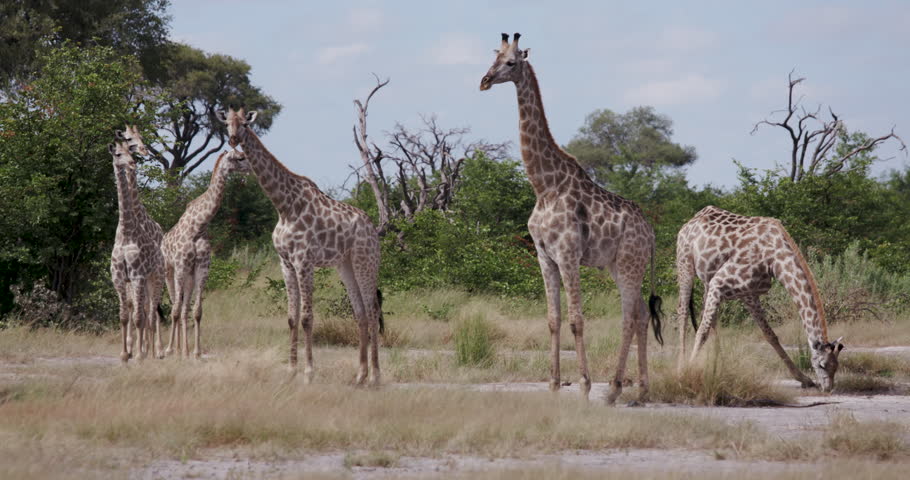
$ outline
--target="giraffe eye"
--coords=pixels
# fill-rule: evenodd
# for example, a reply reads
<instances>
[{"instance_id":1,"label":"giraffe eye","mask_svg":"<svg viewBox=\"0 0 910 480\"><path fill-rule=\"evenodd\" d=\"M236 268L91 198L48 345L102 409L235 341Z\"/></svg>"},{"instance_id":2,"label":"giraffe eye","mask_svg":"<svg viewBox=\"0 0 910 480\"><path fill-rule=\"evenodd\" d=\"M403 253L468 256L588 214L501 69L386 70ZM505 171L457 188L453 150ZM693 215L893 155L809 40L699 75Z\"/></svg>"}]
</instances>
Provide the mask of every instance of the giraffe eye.
<instances>
[{"instance_id":1,"label":"giraffe eye","mask_svg":"<svg viewBox=\"0 0 910 480\"><path fill-rule=\"evenodd\" d=\"M507 66L511 67L515 66L515 62L513 61L508 61L506 62Z\"/></svg>"}]
</instances>

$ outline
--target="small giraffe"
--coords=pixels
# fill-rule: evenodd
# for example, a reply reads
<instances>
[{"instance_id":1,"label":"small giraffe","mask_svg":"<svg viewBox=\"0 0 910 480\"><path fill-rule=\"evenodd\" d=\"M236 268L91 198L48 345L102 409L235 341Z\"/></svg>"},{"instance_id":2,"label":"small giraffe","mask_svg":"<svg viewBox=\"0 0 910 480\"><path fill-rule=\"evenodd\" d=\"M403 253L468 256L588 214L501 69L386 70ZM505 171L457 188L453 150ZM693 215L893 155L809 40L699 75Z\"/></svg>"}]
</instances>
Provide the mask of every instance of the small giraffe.
<instances>
[{"instance_id":1,"label":"small giraffe","mask_svg":"<svg viewBox=\"0 0 910 480\"><path fill-rule=\"evenodd\" d=\"M376 386L380 381L378 339L380 315L377 294L380 253L377 231L368 216L361 210L325 195L309 178L292 173L266 149L250 126L255 120L257 112L231 109L215 113L221 122L226 123L231 147L241 146L260 185L279 213L279 221L272 235L274 245L279 255L288 295L288 320L290 331L290 369L295 372L297 363L298 324L302 322L304 332L305 382L310 383L314 376L312 350L313 308L312 304L314 268L336 266L346 289L360 329L360 366L356 381L361 386L366 380L368 371L367 344L370 344L370 384Z\"/></svg>"},{"instance_id":2,"label":"small giraffe","mask_svg":"<svg viewBox=\"0 0 910 480\"><path fill-rule=\"evenodd\" d=\"M164 270L164 263L159 244L142 225L139 213L141 206L136 187L136 164L126 142L118 142L108 146L112 156L118 195L119 214L114 247L112 252L111 265L112 280L119 298L122 341L121 359L125 364L132 355L133 343L129 330L134 323L138 331L139 347L139 358L143 360L150 349L155 348L154 355L158 357L158 345L153 343L149 329L157 321Z\"/></svg>"},{"instance_id":3,"label":"small giraffe","mask_svg":"<svg viewBox=\"0 0 910 480\"><path fill-rule=\"evenodd\" d=\"M639 401L646 401L649 386L647 368L647 329L649 312L656 338L662 344L659 313L660 298L654 295L654 233L639 207L634 203L605 190L592 181L573 156L562 150L552 137L546 120L537 79L527 58L529 50L517 47L520 34L515 33L511 45L505 32L495 61L480 83L480 90L488 90L494 84L514 82L518 97L520 139L523 162L537 198L536 204L528 222L528 227L534 241L545 285L548 307L548 320L551 337L551 364L550 387L554 392L560 388L559 343L561 317L560 306L560 281L566 290L570 326L574 335L580 370L582 395L587 399L591 386L585 351L579 265L608 269L622 297L623 323L623 340L612 390L606 398L611 405L621 393L626 363L633 336L637 336L640 378ZM651 295L647 306L642 298L641 289L649 259L651 263Z\"/></svg>"},{"instance_id":4,"label":"small giraffe","mask_svg":"<svg viewBox=\"0 0 910 480\"><path fill-rule=\"evenodd\" d=\"M137 153L144 156L148 156L149 152L136 125L125 125L125 130L115 130L115 136L118 141L125 142L131 153ZM152 219L141 202L136 203L136 214L139 223L148 235L160 246L163 239L163 229L157 222ZM154 287L156 310L158 314L155 320L155 330L156 358L163 358L164 354L162 348L160 332L160 322L163 312L160 305L164 287L164 279L162 279L161 284ZM130 177L130 188L139 192L135 174Z\"/></svg>"},{"instance_id":5,"label":"small giraffe","mask_svg":"<svg viewBox=\"0 0 910 480\"><path fill-rule=\"evenodd\" d=\"M692 302L692 292L695 275L705 284L704 309L690 361L695 359L716 323L719 304L725 300L738 299L743 302L769 342L795 378L805 387L815 386L814 382L798 369L785 351L768 323L759 298L771 288L772 279L777 278L790 294L798 308L812 354L812 366L823 389L829 391L833 388L839 353L844 347L840 338L830 344L827 339L827 327L822 301L812 274L798 247L779 221L775 218L742 216L708 205L682 227L677 237L677 269L679 292L677 315L679 324L680 346L678 365L681 369L685 362L685 349L686 337L685 318L688 312L695 326L695 314Z\"/></svg>"},{"instance_id":6,"label":"small giraffe","mask_svg":"<svg viewBox=\"0 0 910 480\"><path fill-rule=\"evenodd\" d=\"M211 250L210 239L207 228L220 206L229 175L233 172L249 172L249 167L243 154L234 150L222 152L215 164L208 189L201 195L190 203L176 225L163 238L162 249L166 266L166 281L172 302L172 329L169 343L165 353L170 355L175 345L175 336L177 341L176 347L184 357L189 356L187 333L187 321L192 300L195 326L194 358L201 358L200 327L202 312L203 290L208 277L211 260Z\"/></svg>"}]
</instances>

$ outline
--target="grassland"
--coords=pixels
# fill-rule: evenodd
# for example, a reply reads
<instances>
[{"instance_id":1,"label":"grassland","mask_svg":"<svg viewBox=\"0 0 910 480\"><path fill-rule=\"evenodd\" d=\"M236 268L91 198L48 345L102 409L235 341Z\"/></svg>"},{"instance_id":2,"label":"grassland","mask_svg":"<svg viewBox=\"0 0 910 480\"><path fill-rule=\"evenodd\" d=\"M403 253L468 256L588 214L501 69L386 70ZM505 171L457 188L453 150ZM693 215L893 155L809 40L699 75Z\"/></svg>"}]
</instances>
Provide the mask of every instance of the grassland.
<instances>
[{"instance_id":1,"label":"grassland","mask_svg":"<svg viewBox=\"0 0 910 480\"><path fill-rule=\"evenodd\" d=\"M859 419L848 413L835 414L821 427L782 436L759 423L693 414L694 409L609 408L597 397L587 403L573 395L555 395L545 392L476 391L458 387L489 382L546 382L549 374L545 306L538 302L519 302L449 290L386 295L387 334L382 354L384 387L372 390L351 387L357 369L353 323L332 305L340 290L330 276L317 296L316 383L308 386L287 373L287 326L280 302L271 297L262 282L209 293L203 323L204 360L188 361L172 358L120 365L116 358L119 336L114 333L99 336L20 328L0 330L0 478L71 478L74 471L81 477L115 478L159 460L190 460L230 455L281 463L305 455L342 454L337 478L403 467L406 458L448 457L529 459L566 452L654 449L680 451L743 462L767 461L815 465L839 475L848 469L831 467L831 459L853 459L849 470L886 479L907 464L907 423ZM777 383L787 375L755 327L722 327L703 361L677 376L673 346L650 345L652 401L683 404L736 405L791 402L804 392ZM889 393L910 378L910 364L905 357L848 352L851 345L910 345L910 322L832 325L833 334L845 334L848 347L842 361L842 391ZM586 298L588 356L595 383L605 383L615 368L620 312L613 295L603 293ZM516 465L474 478L588 478L587 469L555 465ZM577 366L570 332L562 336L564 378L575 379ZM797 324L776 327L785 344L801 341ZM635 395L636 363L630 360L628 398ZM652 478L688 478L687 473L656 470ZM804 471L783 469L777 478L804 478ZM471 361L459 361L458 346L466 342ZM742 478L768 478L753 470ZM302 478L286 471L274 478ZM664 337L675 338L670 321ZM479 335L485 344L472 344Z\"/></svg>"}]
</instances>

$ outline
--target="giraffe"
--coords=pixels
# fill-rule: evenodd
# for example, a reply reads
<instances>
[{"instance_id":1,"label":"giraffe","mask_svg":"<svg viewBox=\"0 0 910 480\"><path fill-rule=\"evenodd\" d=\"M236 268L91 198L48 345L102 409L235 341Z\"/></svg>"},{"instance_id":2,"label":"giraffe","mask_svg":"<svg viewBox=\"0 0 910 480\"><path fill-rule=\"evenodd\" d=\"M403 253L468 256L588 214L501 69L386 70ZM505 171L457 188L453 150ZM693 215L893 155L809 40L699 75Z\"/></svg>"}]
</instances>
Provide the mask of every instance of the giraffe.
<instances>
[{"instance_id":1,"label":"giraffe","mask_svg":"<svg viewBox=\"0 0 910 480\"><path fill-rule=\"evenodd\" d=\"M480 83L480 90L489 90L494 84L514 82L518 98L520 140L523 162L537 199L527 225L533 238L546 290L551 358L550 389L556 391L560 386L559 345L561 317L560 294L561 283L566 291L570 328L574 335L579 364L581 394L587 399L591 386L583 336L584 328L579 265L608 269L622 297L623 324L622 343L612 389L605 400L612 405L621 392L627 359L633 337L637 335L639 368L639 401L646 401L648 392L647 353L647 331L649 314L657 341L662 344L659 309L661 300L654 293L654 232L636 204L602 188L590 179L575 158L560 148L551 135L544 112L538 83L532 67L527 60L529 50L517 47L520 34L515 33L511 45L503 32L501 46L491 67ZM651 262L651 295L647 306L640 293L649 258Z\"/></svg>"},{"instance_id":2,"label":"giraffe","mask_svg":"<svg viewBox=\"0 0 910 480\"><path fill-rule=\"evenodd\" d=\"M166 268L165 278L172 303L172 327L170 339L165 354L171 354L175 345L175 336L177 341L176 347L184 357L189 357L187 333L187 319L189 315L191 300L193 305L192 313L195 325L195 335L194 358L201 359L200 328L202 312L203 290L208 276L211 259L211 246L207 227L220 206L229 175L233 172L249 172L249 167L243 154L235 150L222 152L215 164L208 189L201 195L188 204L186 210L173 228L166 233L161 246Z\"/></svg>"},{"instance_id":3,"label":"giraffe","mask_svg":"<svg viewBox=\"0 0 910 480\"><path fill-rule=\"evenodd\" d=\"M289 365L292 372L297 369L298 324L302 323L304 333L305 383L311 383L313 378L312 336L313 320L312 298L314 268L319 267L336 267L345 286L360 329L360 365L355 384L365 384L368 372L367 343L370 347L369 385L377 386L381 380L378 358L378 333L380 322L377 288L380 253L377 231L367 215L359 209L331 198L322 192L310 178L294 174L267 150L251 127L257 115L255 111L231 110L216 112L218 119L227 124L230 146L241 146L260 185L279 213L279 220L272 234L273 243L279 255L288 296L288 320L290 331L290 352Z\"/></svg>"},{"instance_id":4,"label":"giraffe","mask_svg":"<svg viewBox=\"0 0 910 480\"><path fill-rule=\"evenodd\" d=\"M144 156L148 156L149 152L136 125L125 125L125 130L115 130L116 141L124 142L131 153L137 153ZM142 202L137 202L135 206L137 219L142 228L155 242L159 247L162 243L164 233L160 225L149 216ZM160 321L163 316L163 311L160 306L164 287L164 278L160 278L160 284L153 286L151 290L154 294L157 316L155 320L155 358L163 358L164 354L162 348L160 332ZM136 175L128 176L130 183L130 188L138 193L138 187ZM128 336L131 334L128 329Z\"/></svg>"},{"instance_id":5,"label":"giraffe","mask_svg":"<svg viewBox=\"0 0 910 480\"><path fill-rule=\"evenodd\" d=\"M138 331L139 347L139 358L144 359L150 348L155 348L154 355L158 356L158 344L154 346L149 329L158 318L157 310L160 300L160 287L163 281L164 263L159 245L142 224L139 212L141 205L136 187L136 164L130 152L137 147L129 147L125 141L109 145L109 151L112 156L118 195L119 214L114 246L111 259L111 275L120 303L119 317L121 324L122 344L121 361L125 363L132 357L133 341L129 330L133 323Z\"/></svg>"},{"instance_id":6,"label":"giraffe","mask_svg":"<svg viewBox=\"0 0 910 480\"><path fill-rule=\"evenodd\" d=\"M781 282L797 306L807 336L812 358L811 363L823 390L830 391L834 384L834 376L838 367L838 356L843 348L842 337L831 343L827 340L827 327L822 301L812 274L798 247L779 221L775 218L742 216L709 205L700 211L682 227L677 238L677 271L679 290L677 317L679 324L680 345L678 367L682 368L685 363L686 330L685 317L690 314L694 327L695 315L692 299L693 282L696 274L705 286L705 305L690 361L695 359L716 323L718 306L725 300L738 299L743 302L766 338L792 374L805 388L817 385L796 367L781 345L768 323L758 297L768 292L774 277Z\"/></svg>"}]
</instances>

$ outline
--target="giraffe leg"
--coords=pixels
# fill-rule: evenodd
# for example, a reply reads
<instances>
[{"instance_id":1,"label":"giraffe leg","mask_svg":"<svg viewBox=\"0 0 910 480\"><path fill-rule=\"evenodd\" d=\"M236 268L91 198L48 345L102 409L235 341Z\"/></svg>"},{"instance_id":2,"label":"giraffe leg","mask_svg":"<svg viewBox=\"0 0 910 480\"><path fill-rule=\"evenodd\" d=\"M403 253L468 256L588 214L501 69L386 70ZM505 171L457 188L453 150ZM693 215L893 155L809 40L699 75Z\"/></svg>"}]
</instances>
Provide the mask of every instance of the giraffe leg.
<instances>
[{"instance_id":1,"label":"giraffe leg","mask_svg":"<svg viewBox=\"0 0 910 480\"><path fill-rule=\"evenodd\" d=\"M172 264L168 263L165 270L165 280L171 304L171 333L169 342L167 347L165 350L165 356L170 356L173 352L176 330L175 317L174 319L177 304L176 300L177 292L177 288L175 284L174 272L174 268Z\"/></svg>"},{"instance_id":2,"label":"giraffe leg","mask_svg":"<svg viewBox=\"0 0 910 480\"><path fill-rule=\"evenodd\" d=\"M178 347L181 352L181 358L189 358L188 323L190 312L191 301L193 294L193 288L195 281L195 268L191 268L187 273L184 279L182 290L182 302L180 319L181 319L180 325L181 329L180 342Z\"/></svg>"},{"instance_id":3,"label":"giraffe leg","mask_svg":"<svg viewBox=\"0 0 910 480\"><path fill-rule=\"evenodd\" d=\"M637 342L637 352L639 371L639 396L638 401L644 403L648 401L649 387L649 383L647 354L649 315L649 310L642 299L638 310L640 314L637 318L636 334Z\"/></svg>"},{"instance_id":4,"label":"giraffe leg","mask_svg":"<svg viewBox=\"0 0 910 480\"><path fill-rule=\"evenodd\" d=\"M709 335L716 325L718 309L722 299L721 289L720 285L723 278L719 272L710 282L705 294L702 318L698 329L690 358L690 362L695 360L706 342Z\"/></svg>"},{"instance_id":5,"label":"giraffe leg","mask_svg":"<svg viewBox=\"0 0 910 480\"><path fill-rule=\"evenodd\" d=\"M795 379L800 382L803 388L816 387L815 383L797 367L781 345L778 338L768 323L766 317L765 312L757 295L749 297L744 297L742 301L750 312L753 319L759 327L767 340L784 363Z\"/></svg>"},{"instance_id":6,"label":"giraffe leg","mask_svg":"<svg viewBox=\"0 0 910 480\"><path fill-rule=\"evenodd\" d=\"M288 300L288 320L290 341L289 364L289 369L292 374L296 373L298 358L298 328L300 317L300 291L296 272L289 260L282 258L281 264L283 276L285 281Z\"/></svg>"},{"instance_id":7,"label":"giraffe leg","mask_svg":"<svg viewBox=\"0 0 910 480\"><path fill-rule=\"evenodd\" d=\"M618 357L617 366L617 370L613 382L612 388L606 399L607 404L613 405L622 392L622 388L628 355L630 350L632 339L636 332L637 326L637 320L642 314L637 311L642 302L640 289L641 281L638 282L636 286L628 286L621 278L616 282L620 289L622 303L623 321L622 342Z\"/></svg>"},{"instance_id":8,"label":"giraffe leg","mask_svg":"<svg viewBox=\"0 0 910 480\"><path fill-rule=\"evenodd\" d=\"M580 390L583 397L587 400L591 387L591 382L588 369L584 338L584 319L582 309L582 302L579 267L577 263L560 267L562 281L566 291L568 312L571 330L574 336L577 357L579 363L580 377Z\"/></svg>"},{"instance_id":9,"label":"giraffe leg","mask_svg":"<svg viewBox=\"0 0 910 480\"><path fill-rule=\"evenodd\" d=\"M550 390L556 392L560 387L560 337L561 315L561 303L560 294L561 280L558 267L542 250L538 248L538 258L542 273L546 292L548 317L548 323L550 334L551 371L550 376Z\"/></svg>"},{"instance_id":10,"label":"giraffe leg","mask_svg":"<svg viewBox=\"0 0 910 480\"><path fill-rule=\"evenodd\" d=\"M194 291L193 311L192 316L194 320L194 359L201 359L202 350L201 345L201 330L202 308L204 289L209 274L211 259L210 254L200 255L197 247L197 261L196 270L194 278L195 283L193 291Z\"/></svg>"},{"instance_id":11,"label":"giraffe leg","mask_svg":"<svg viewBox=\"0 0 910 480\"><path fill-rule=\"evenodd\" d=\"M148 320L146 312L148 291L147 286L148 282L146 278L131 278L131 284L133 291L133 318L137 325L138 335L139 360L144 360L148 352L147 345L147 322Z\"/></svg>"},{"instance_id":12,"label":"giraffe leg","mask_svg":"<svg viewBox=\"0 0 910 480\"><path fill-rule=\"evenodd\" d=\"M176 293L172 300L172 324L171 341L169 342L168 351L173 351L172 346L181 356L185 355L182 346L185 341L185 330L182 332L180 328L184 325L188 291L187 287L188 279L188 275L186 270L182 265L177 265L174 270L173 281L176 288ZM184 333L183 337L181 333Z\"/></svg>"},{"instance_id":13,"label":"giraffe leg","mask_svg":"<svg viewBox=\"0 0 910 480\"><path fill-rule=\"evenodd\" d=\"M132 309L130 300L126 285L118 282L114 282L119 300L119 318L121 327L122 347L120 358L123 363L127 363L131 355L128 334L131 310Z\"/></svg>"},{"instance_id":14,"label":"giraffe leg","mask_svg":"<svg viewBox=\"0 0 910 480\"><path fill-rule=\"evenodd\" d=\"M305 264L296 268L296 272L300 295L300 315L304 336L304 357L305 361L304 372L304 382L307 384L312 383L314 377L313 354L312 348L313 334L313 319L314 319L312 302L314 285L314 271L312 266Z\"/></svg>"},{"instance_id":15,"label":"giraffe leg","mask_svg":"<svg viewBox=\"0 0 910 480\"><path fill-rule=\"evenodd\" d=\"M685 258L681 252L677 252L677 280L679 291L678 305L676 312L677 325L679 337L679 346L677 362L677 371L681 372L686 362L686 340L688 328L687 325L687 317L693 312L689 312L689 304L692 297L694 282L694 266L689 258Z\"/></svg>"},{"instance_id":16,"label":"giraffe leg","mask_svg":"<svg viewBox=\"0 0 910 480\"><path fill-rule=\"evenodd\" d=\"M378 243L373 243L374 249L364 248L353 260L353 265L363 309L369 332L370 352L370 375L369 384L374 387L379 385L381 378L379 362L379 322L380 314L377 296L379 266L378 262L379 250Z\"/></svg>"},{"instance_id":17,"label":"giraffe leg","mask_svg":"<svg viewBox=\"0 0 910 480\"><path fill-rule=\"evenodd\" d=\"M369 321L364 306L362 291L359 286L351 259L346 259L338 269L339 273L347 291L348 297L354 311L355 320L357 321L359 330L359 366L358 373L355 380L355 385L361 385L366 382L368 375L368 345L370 341L369 334Z\"/></svg>"},{"instance_id":18,"label":"giraffe leg","mask_svg":"<svg viewBox=\"0 0 910 480\"><path fill-rule=\"evenodd\" d=\"M162 300L164 283L163 274L163 268L161 273L155 276L154 283L149 285L151 289L149 301L149 317L154 326L154 349L153 354L154 358L159 359L164 358L160 328L160 316L158 310Z\"/></svg>"}]
</instances>

